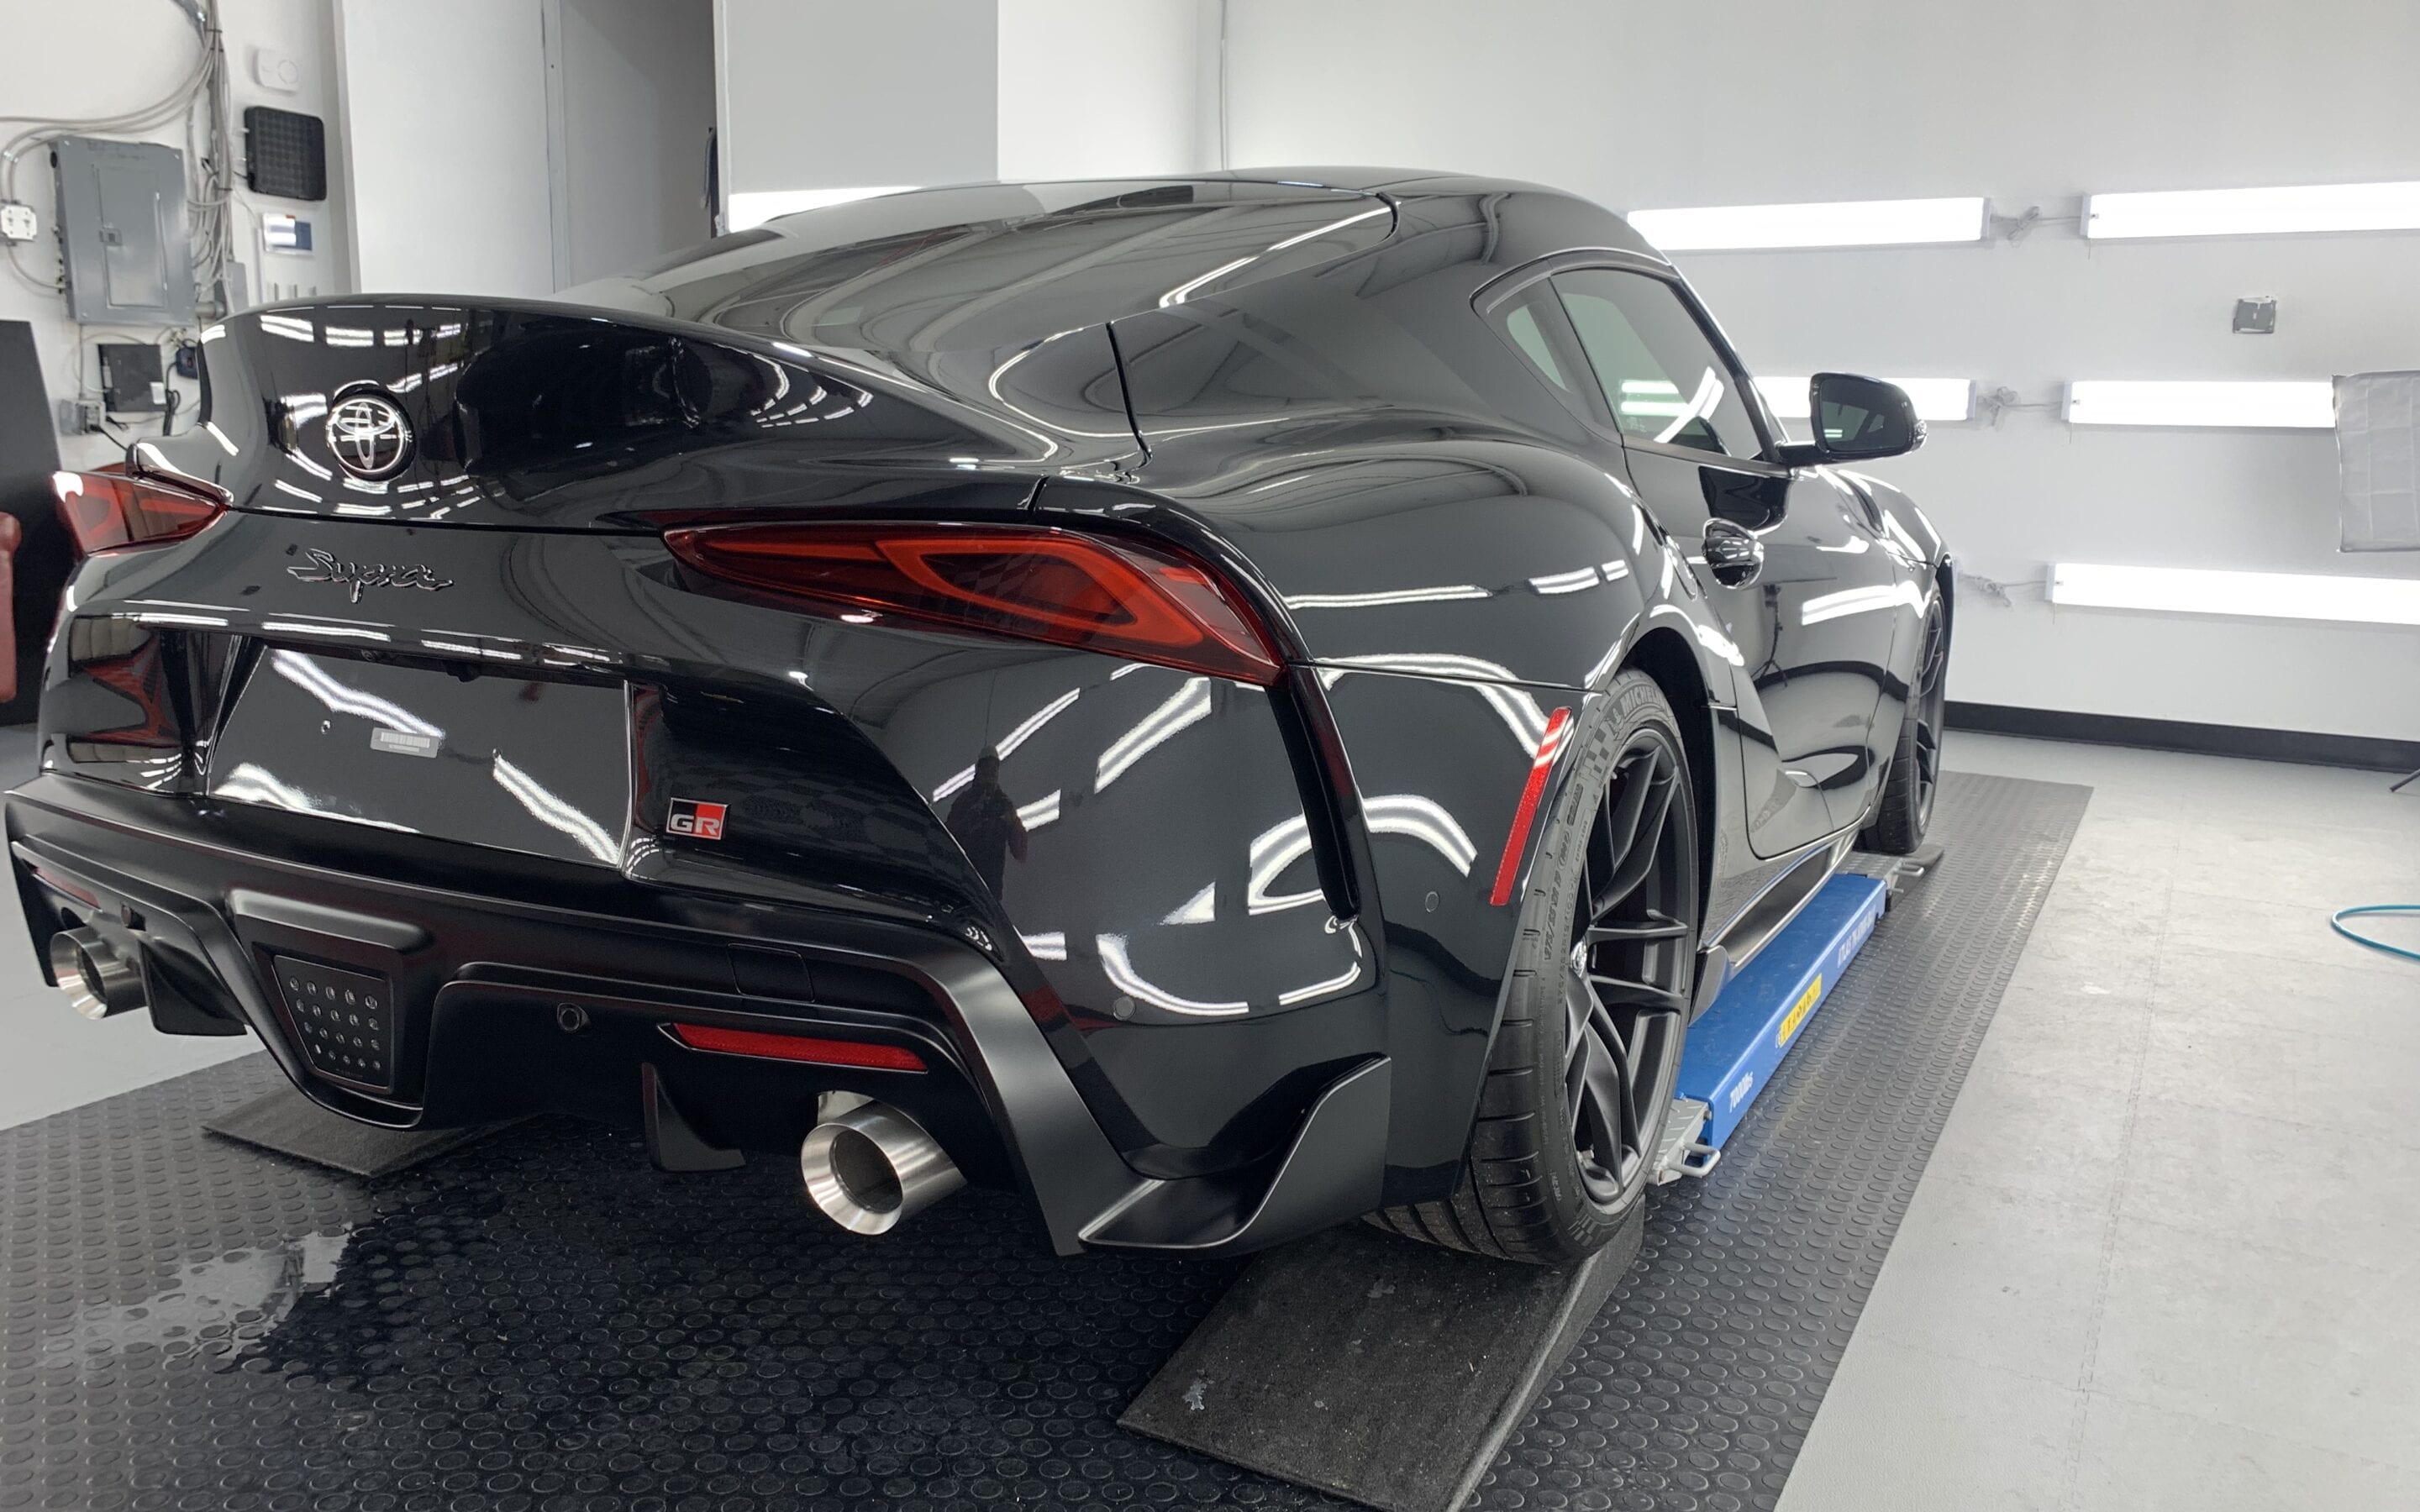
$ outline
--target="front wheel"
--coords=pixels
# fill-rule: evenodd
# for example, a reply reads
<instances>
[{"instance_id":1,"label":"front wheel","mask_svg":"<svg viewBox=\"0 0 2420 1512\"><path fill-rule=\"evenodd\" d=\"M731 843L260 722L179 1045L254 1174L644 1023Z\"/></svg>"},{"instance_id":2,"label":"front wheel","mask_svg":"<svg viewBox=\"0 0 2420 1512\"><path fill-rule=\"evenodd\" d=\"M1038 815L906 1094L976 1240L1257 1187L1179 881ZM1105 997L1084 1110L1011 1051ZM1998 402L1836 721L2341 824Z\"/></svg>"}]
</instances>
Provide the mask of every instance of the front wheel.
<instances>
[{"instance_id":1,"label":"front wheel","mask_svg":"<svg viewBox=\"0 0 2420 1512\"><path fill-rule=\"evenodd\" d=\"M1626 671L1608 692L1606 716L1594 720L1541 846L1520 919L1506 999L1460 1180L1450 1198L1373 1213L1372 1221L1398 1234L1456 1249L1528 1263L1569 1264L1609 1243L1653 1180L1656 1149L1670 1105L1694 984L1700 914L1698 819L1684 747L1671 709L1650 676Z\"/></svg>"},{"instance_id":2,"label":"front wheel","mask_svg":"<svg viewBox=\"0 0 2420 1512\"><path fill-rule=\"evenodd\" d=\"M1940 774L1941 744L1946 714L1946 675L1949 638L1946 600L1937 601L1926 616L1917 670L1874 819L1858 836L1858 848L1877 854L1899 856L1911 855L1920 846L1930 824Z\"/></svg>"}]
</instances>

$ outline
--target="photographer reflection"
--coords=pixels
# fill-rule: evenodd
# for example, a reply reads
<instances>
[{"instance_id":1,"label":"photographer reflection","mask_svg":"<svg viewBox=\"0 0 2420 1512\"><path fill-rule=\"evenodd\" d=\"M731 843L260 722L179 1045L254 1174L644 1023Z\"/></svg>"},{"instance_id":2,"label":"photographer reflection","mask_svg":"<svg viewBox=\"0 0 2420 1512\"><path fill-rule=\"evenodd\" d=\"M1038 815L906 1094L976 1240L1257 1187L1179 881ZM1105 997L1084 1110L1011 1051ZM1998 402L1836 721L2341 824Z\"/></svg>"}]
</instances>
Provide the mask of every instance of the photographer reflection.
<instances>
[{"instance_id":1,"label":"photographer reflection","mask_svg":"<svg viewBox=\"0 0 2420 1512\"><path fill-rule=\"evenodd\" d=\"M954 800L945 820L946 826L962 845L984 882L997 895L1001 887L1005 862L1010 854L1022 862L1026 857L1028 839L1016 804L1006 795L1000 781L1001 756L997 748L989 748L978 758L971 781Z\"/></svg>"}]
</instances>

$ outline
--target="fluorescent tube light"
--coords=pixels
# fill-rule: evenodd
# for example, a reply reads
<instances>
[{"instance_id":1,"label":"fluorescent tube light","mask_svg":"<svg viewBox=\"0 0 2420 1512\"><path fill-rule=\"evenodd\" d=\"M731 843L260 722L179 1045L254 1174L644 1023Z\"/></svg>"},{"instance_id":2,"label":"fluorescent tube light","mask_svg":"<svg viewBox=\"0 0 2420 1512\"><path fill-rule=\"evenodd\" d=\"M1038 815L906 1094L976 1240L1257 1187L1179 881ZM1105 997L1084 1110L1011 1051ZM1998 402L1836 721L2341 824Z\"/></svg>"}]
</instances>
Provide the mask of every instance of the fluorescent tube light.
<instances>
[{"instance_id":1,"label":"fluorescent tube light","mask_svg":"<svg viewBox=\"0 0 2420 1512\"><path fill-rule=\"evenodd\" d=\"M2048 597L2053 604L2162 611L2211 613L2420 626L2420 579L2385 579L2060 563L2051 566Z\"/></svg>"},{"instance_id":2,"label":"fluorescent tube light","mask_svg":"<svg viewBox=\"0 0 2420 1512\"><path fill-rule=\"evenodd\" d=\"M1938 198L1634 210L1626 217L1633 228L1662 252L1969 242L1981 242L1986 231L1986 202L1980 197Z\"/></svg>"},{"instance_id":3,"label":"fluorescent tube light","mask_svg":"<svg viewBox=\"0 0 2420 1512\"><path fill-rule=\"evenodd\" d=\"M2068 386L2066 417L2071 424L2332 429L2335 425L2333 386L2329 380L2184 381L2073 380Z\"/></svg>"},{"instance_id":4,"label":"fluorescent tube light","mask_svg":"<svg viewBox=\"0 0 2420 1512\"><path fill-rule=\"evenodd\" d=\"M2095 193L2085 198L2083 234L2091 239L2172 238L2229 235L2298 234L2420 228L2420 181L2195 191Z\"/></svg>"},{"instance_id":5,"label":"fluorescent tube light","mask_svg":"<svg viewBox=\"0 0 2420 1512\"><path fill-rule=\"evenodd\" d=\"M748 230L780 216L875 196L905 193L921 186L902 185L785 191L741 192L731 194L725 219L728 231Z\"/></svg>"},{"instance_id":6,"label":"fluorescent tube light","mask_svg":"<svg viewBox=\"0 0 2420 1512\"><path fill-rule=\"evenodd\" d=\"M1920 419L1930 422L1962 422L1972 418L1975 381L1968 378L1890 378L1884 379L1906 391ZM1767 405L1786 423L1805 425L1811 419L1808 410L1808 377L1759 377L1755 381Z\"/></svg>"}]
</instances>

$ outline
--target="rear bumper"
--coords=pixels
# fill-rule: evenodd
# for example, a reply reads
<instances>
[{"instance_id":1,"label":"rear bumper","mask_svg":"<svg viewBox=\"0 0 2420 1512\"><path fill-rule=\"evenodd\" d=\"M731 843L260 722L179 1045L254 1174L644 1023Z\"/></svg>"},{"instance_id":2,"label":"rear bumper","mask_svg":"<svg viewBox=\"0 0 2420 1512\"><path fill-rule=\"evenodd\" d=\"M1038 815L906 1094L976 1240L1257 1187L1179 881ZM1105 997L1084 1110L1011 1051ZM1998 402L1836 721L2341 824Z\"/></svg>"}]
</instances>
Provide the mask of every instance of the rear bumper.
<instances>
[{"instance_id":1,"label":"rear bumper","mask_svg":"<svg viewBox=\"0 0 2420 1512\"><path fill-rule=\"evenodd\" d=\"M934 929L681 889L416 836L348 833L342 869L319 862L313 824L46 774L8 795L6 827L20 896L37 945L69 923L92 923L143 950L160 1026L191 1033L252 1029L304 1095L342 1115L391 1127L445 1127L557 1111L638 1131L643 1068L648 1068L707 1138L728 1147L795 1150L825 1090L859 1091L899 1106L922 1122L973 1180L1024 1190L1060 1254L1090 1247L1235 1252L1277 1242L1376 1207L1385 1172L1388 1066L1382 1057L1346 1068L1315 1101L1279 1153L1246 1169L1174 1181L1140 1177L1117 1154L1047 1038L1073 1028L1042 1023L982 952ZM376 1076L335 1074L310 1058L272 973L280 957L380 979L393 994L392 1065ZM804 1065L693 1050L664 1032L674 1022L812 1034L911 1047L929 1069L919 1072ZM560 1026L564 1004L582 1010L577 1033Z\"/></svg>"}]
</instances>

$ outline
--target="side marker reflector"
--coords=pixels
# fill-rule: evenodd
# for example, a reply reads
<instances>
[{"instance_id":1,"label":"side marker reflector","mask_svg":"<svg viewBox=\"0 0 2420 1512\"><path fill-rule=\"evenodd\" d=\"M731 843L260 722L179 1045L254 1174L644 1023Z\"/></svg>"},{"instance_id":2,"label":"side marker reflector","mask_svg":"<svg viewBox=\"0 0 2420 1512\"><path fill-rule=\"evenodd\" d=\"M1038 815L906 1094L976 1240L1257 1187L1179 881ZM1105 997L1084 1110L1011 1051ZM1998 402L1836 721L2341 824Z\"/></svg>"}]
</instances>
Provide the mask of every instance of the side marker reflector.
<instances>
[{"instance_id":1,"label":"side marker reflector","mask_svg":"<svg viewBox=\"0 0 2420 1512\"><path fill-rule=\"evenodd\" d=\"M1522 791L1495 879L1490 903L1499 907L1510 902L1528 841L1547 778L1562 744L1573 712L1567 707L1559 707L1551 713Z\"/></svg>"},{"instance_id":2,"label":"side marker reflector","mask_svg":"<svg viewBox=\"0 0 2420 1512\"><path fill-rule=\"evenodd\" d=\"M686 1024L671 1025L673 1038L690 1049L825 1065L908 1072L926 1071L924 1060L912 1050L887 1044Z\"/></svg>"}]
</instances>

